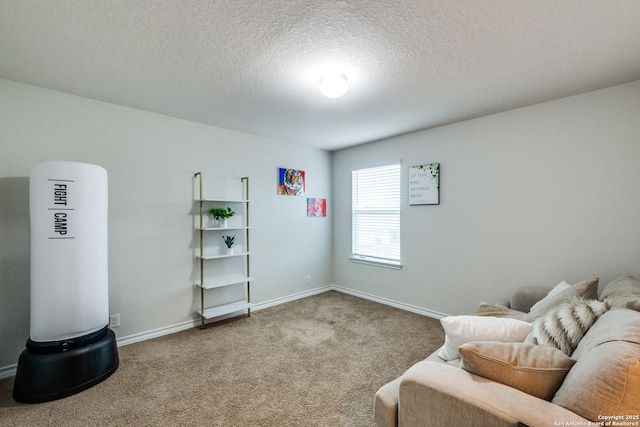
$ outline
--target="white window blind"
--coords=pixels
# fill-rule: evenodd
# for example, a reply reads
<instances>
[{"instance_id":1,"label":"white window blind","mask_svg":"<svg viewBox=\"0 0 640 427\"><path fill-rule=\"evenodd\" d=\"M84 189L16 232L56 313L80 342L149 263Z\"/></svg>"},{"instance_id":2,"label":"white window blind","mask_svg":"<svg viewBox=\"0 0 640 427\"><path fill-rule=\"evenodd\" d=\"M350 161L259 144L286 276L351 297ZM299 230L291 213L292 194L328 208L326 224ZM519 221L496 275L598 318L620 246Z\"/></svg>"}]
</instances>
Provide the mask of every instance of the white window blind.
<instances>
[{"instance_id":1,"label":"white window blind","mask_svg":"<svg viewBox=\"0 0 640 427\"><path fill-rule=\"evenodd\" d=\"M352 170L352 260L396 268L400 268L400 233L401 167L400 162L381 166Z\"/></svg>"}]
</instances>

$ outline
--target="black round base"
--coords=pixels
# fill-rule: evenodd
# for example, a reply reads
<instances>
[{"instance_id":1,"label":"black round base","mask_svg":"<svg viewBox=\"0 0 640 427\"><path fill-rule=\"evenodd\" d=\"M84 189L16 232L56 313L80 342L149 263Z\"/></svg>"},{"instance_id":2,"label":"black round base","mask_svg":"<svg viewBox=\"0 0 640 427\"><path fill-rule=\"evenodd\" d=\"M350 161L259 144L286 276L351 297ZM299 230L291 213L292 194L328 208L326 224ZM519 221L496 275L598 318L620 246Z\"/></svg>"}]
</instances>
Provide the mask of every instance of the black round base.
<instances>
[{"instance_id":1,"label":"black round base","mask_svg":"<svg viewBox=\"0 0 640 427\"><path fill-rule=\"evenodd\" d=\"M106 335L93 343L56 353L32 353L27 349L23 351L19 358L14 384L13 396L16 401L27 403L40 403L58 399L78 393L89 388L107 378L117 369L119 362L116 340L113 331L109 330Z\"/></svg>"}]
</instances>

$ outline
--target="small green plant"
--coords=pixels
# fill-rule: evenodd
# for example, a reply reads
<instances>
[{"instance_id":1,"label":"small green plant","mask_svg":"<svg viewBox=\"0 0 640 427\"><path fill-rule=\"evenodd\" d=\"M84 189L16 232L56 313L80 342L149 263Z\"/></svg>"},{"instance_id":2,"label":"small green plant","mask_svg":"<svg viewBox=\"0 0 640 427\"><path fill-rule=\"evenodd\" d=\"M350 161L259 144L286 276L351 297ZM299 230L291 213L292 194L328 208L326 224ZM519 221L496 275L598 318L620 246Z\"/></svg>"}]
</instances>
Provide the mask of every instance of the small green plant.
<instances>
[{"instance_id":1,"label":"small green plant","mask_svg":"<svg viewBox=\"0 0 640 427\"><path fill-rule=\"evenodd\" d=\"M228 248L232 248L235 239L235 235L233 236L222 236L223 239L225 243Z\"/></svg>"},{"instance_id":2,"label":"small green plant","mask_svg":"<svg viewBox=\"0 0 640 427\"><path fill-rule=\"evenodd\" d=\"M209 211L215 220L220 220L227 219L233 216L236 213L229 207L225 208L213 208Z\"/></svg>"}]
</instances>

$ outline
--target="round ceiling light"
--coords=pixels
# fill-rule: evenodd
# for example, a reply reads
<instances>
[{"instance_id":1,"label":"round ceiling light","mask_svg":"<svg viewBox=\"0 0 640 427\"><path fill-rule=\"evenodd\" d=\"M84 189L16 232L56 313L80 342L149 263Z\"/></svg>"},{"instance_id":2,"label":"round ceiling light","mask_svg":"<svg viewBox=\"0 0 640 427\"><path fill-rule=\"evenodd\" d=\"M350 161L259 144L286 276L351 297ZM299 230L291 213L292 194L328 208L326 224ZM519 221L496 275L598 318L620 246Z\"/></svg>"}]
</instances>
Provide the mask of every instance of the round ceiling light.
<instances>
[{"instance_id":1,"label":"round ceiling light","mask_svg":"<svg viewBox=\"0 0 640 427\"><path fill-rule=\"evenodd\" d=\"M344 74L336 73L330 73L324 75L320 80L320 92L325 96L329 98L337 98L343 96L347 92L348 88L347 78Z\"/></svg>"}]
</instances>

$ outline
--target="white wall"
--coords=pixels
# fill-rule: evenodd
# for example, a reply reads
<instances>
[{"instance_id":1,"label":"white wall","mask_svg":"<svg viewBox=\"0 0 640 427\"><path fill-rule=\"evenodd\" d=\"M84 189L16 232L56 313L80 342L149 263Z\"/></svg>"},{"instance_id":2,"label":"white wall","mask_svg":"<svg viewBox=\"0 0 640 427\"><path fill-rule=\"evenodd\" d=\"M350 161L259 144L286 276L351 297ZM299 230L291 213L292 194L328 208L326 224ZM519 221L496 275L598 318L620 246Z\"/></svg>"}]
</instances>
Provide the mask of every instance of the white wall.
<instances>
[{"instance_id":1,"label":"white wall","mask_svg":"<svg viewBox=\"0 0 640 427\"><path fill-rule=\"evenodd\" d=\"M0 79L0 344L0 369L15 363L29 335L29 261L28 174L32 161L60 159L100 164L109 171L110 312L122 314L122 327L116 333L123 337L192 320L200 295L192 285L197 271L193 256L198 243L193 228L192 175L197 170L204 171L206 196L218 196L213 189L218 180L251 176L253 239L252 302L260 303L333 283L358 291L441 313L456 314L469 312L481 301L499 300L523 285L554 285L561 280L576 281L598 275L604 284L618 274L640 275L640 136L640 81L628 84L330 153L81 98ZM350 170L353 165L364 165L399 158L403 160L403 269L398 271L350 263ZM408 206L406 199L406 167L431 162L442 163L440 206ZM307 195L328 198L329 217L314 219L305 217L305 198L276 196L277 167L295 167L307 172ZM312 276L312 287L303 283L307 274Z\"/></svg>"},{"instance_id":2,"label":"white wall","mask_svg":"<svg viewBox=\"0 0 640 427\"><path fill-rule=\"evenodd\" d=\"M461 314L470 312L482 301L494 302L507 297L518 287L533 285L553 286L562 280L573 282L597 276L601 278L601 288L618 274L640 275L640 81L628 84L338 151L333 155L334 241L334 280L341 286L440 313ZM398 271L352 263L348 259L350 252L350 167L399 158L403 161L402 248L403 269ZM409 206L407 200L407 166L441 162L441 204L437 206Z\"/></svg>"},{"instance_id":3,"label":"white wall","mask_svg":"<svg viewBox=\"0 0 640 427\"><path fill-rule=\"evenodd\" d=\"M0 313L0 368L15 364L29 336L29 232L28 179L31 162L43 160L71 160L97 164L106 168L109 174L109 251L110 313L120 313L122 326L116 330L118 337L124 337L190 321L199 305L199 292L193 285L198 272L193 257L198 242L193 227L193 173L203 171L206 197L229 197L216 191L217 181L249 176L251 181L252 250L256 252L252 259L252 302L260 303L331 284L331 211L326 218L306 218L306 197L277 196L277 167L290 167L307 171L307 196L328 198L329 212L331 208L331 157L330 153L77 97L0 79ZM305 285L306 275L312 275L312 286Z\"/></svg>"}]
</instances>

